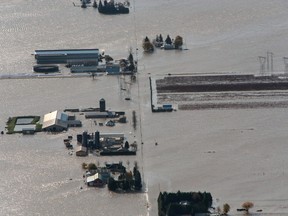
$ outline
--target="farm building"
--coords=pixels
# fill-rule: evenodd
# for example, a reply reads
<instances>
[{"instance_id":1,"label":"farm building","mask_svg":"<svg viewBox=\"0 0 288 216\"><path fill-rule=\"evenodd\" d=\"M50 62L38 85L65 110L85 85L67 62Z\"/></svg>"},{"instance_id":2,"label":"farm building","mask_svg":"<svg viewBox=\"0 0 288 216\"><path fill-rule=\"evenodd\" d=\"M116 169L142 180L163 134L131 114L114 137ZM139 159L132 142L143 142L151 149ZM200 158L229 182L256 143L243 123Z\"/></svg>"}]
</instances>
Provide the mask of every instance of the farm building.
<instances>
[{"instance_id":1,"label":"farm building","mask_svg":"<svg viewBox=\"0 0 288 216\"><path fill-rule=\"evenodd\" d=\"M105 184L103 180L102 179L101 174L97 173L95 175L89 176L88 175L86 182L87 180L87 184L88 186L101 187Z\"/></svg>"},{"instance_id":2,"label":"farm building","mask_svg":"<svg viewBox=\"0 0 288 216\"><path fill-rule=\"evenodd\" d=\"M77 62L78 65L80 61L81 62L85 64L87 61L90 65L93 60L93 65L98 65L98 61L99 51L98 49L62 49L58 50L35 50L34 55L37 62L37 64L65 64L69 63L70 64L73 62Z\"/></svg>"},{"instance_id":3,"label":"farm building","mask_svg":"<svg viewBox=\"0 0 288 216\"><path fill-rule=\"evenodd\" d=\"M85 118L89 118L87 119L92 118L114 118L118 116L115 112L107 111L103 112L89 112L85 113Z\"/></svg>"},{"instance_id":4,"label":"farm building","mask_svg":"<svg viewBox=\"0 0 288 216\"><path fill-rule=\"evenodd\" d=\"M76 150L76 156L78 156L83 157L88 155L88 152L86 147L82 146L78 146Z\"/></svg>"},{"instance_id":5,"label":"farm building","mask_svg":"<svg viewBox=\"0 0 288 216\"><path fill-rule=\"evenodd\" d=\"M60 112L56 110L57 111L54 111L44 115L42 129L43 131L58 132L69 129L68 128L68 115L62 112Z\"/></svg>"},{"instance_id":6,"label":"farm building","mask_svg":"<svg viewBox=\"0 0 288 216\"><path fill-rule=\"evenodd\" d=\"M68 120L67 125L68 123L68 127L82 127L82 122L79 120Z\"/></svg>"}]
</instances>

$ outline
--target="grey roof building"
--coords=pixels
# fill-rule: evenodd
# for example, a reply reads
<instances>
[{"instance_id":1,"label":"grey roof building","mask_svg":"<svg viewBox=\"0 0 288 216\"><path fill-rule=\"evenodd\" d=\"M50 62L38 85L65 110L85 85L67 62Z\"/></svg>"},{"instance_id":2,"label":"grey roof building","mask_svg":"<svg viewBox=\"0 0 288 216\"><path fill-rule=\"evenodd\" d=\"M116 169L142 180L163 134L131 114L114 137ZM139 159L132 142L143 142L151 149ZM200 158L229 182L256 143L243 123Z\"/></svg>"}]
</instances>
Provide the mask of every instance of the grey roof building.
<instances>
[{"instance_id":1,"label":"grey roof building","mask_svg":"<svg viewBox=\"0 0 288 216\"><path fill-rule=\"evenodd\" d=\"M95 65L99 64L98 63L99 49L61 49L59 50L35 50L34 55L37 62L37 64L64 64L75 61L87 62L95 61Z\"/></svg>"},{"instance_id":2,"label":"grey roof building","mask_svg":"<svg viewBox=\"0 0 288 216\"><path fill-rule=\"evenodd\" d=\"M82 127L82 122L79 120L68 120L67 125L68 123L68 127Z\"/></svg>"},{"instance_id":3,"label":"grey roof building","mask_svg":"<svg viewBox=\"0 0 288 216\"><path fill-rule=\"evenodd\" d=\"M89 112L85 113L85 118L113 118L117 117L117 114L114 112L108 111L104 111L106 112Z\"/></svg>"}]
</instances>

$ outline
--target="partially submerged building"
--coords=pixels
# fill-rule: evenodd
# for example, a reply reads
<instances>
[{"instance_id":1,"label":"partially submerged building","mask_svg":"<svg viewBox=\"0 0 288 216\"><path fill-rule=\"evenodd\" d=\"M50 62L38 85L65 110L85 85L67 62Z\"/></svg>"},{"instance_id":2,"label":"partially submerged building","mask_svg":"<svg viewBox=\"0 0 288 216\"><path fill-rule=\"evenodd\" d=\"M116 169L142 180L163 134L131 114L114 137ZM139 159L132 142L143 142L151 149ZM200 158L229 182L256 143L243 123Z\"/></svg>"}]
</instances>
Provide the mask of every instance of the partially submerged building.
<instances>
[{"instance_id":1,"label":"partially submerged building","mask_svg":"<svg viewBox=\"0 0 288 216\"><path fill-rule=\"evenodd\" d=\"M104 182L100 173L97 173L91 176L88 176L86 180L88 186L101 187L105 185L105 182Z\"/></svg>"},{"instance_id":2,"label":"partially submerged building","mask_svg":"<svg viewBox=\"0 0 288 216\"><path fill-rule=\"evenodd\" d=\"M99 49L61 49L57 50L35 50L34 55L37 62L37 64L73 64L73 61L74 62L78 64L84 63L82 64L88 63L91 65L93 62L93 65L98 65Z\"/></svg>"},{"instance_id":3,"label":"partially submerged building","mask_svg":"<svg viewBox=\"0 0 288 216\"><path fill-rule=\"evenodd\" d=\"M54 111L44 115L43 123L42 128L43 131L56 132L60 132L68 129L68 116L66 113L60 112L56 110L57 111Z\"/></svg>"},{"instance_id":4,"label":"partially submerged building","mask_svg":"<svg viewBox=\"0 0 288 216\"><path fill-rule=\"evenodd\" d=\"M83 146L77 146L76 152L76 156L78 156L83 157L88 155L88 151L87 147Z\"/></svg>"},{"instance_id":5,"label":"partially submerged building","mask_svg":"<svg viewBox=\"0 0 288 216\"><path fill-rule=\"evenodd\" d=\"M119 116L114 112L110 111L106 111L104 112L89 112L85 113L85 118L89 118L87 119L92 118L114 118Z\"/></svg>"},{"instance_id":6,"label":"partially submerged building","mask_svg":"<svg viewBox=\"0 0 288 216\"><path fill-rule=\"evenodd\" d=\"M68 120L68 127L82 127L82 122L79 120Z\"/></svg>"},{"instance_id":7,"label":"partially submerged building","mask_svg":"<svg viewBox=\"0 0 288 216\"><path fill-rule=\"evenodd\" d=\"M44 115L42 129L43 131L56 132L60 132L68 129L68 127L80 127L82 126L82 122L79 120L74 119L76 118L72 118L67 114L63 112L60 112L56 110L57 111L54 111Z\"/></svg>"},{"instance_id":8,"label":"partially submerged building","mask_svg":"<svg viewBox=\"0 0 288 216\"><path fill-rule=\"evenodd\" d=\"M115 63L108 63L110 64L106 64L106 72L110 75L116 75L120 74L120 65Z\"/></svg>"},{"instance_id":9,"label":"partially submerged building","mask_svg":"<svg viewBox=\"0 0 288 216\"><path fill-rule=\"evenodd\" d=\"M97 154L104 155L136 155L137 148L133 147L130 148L127 140L128 146L124 143L124 139L125 141L124 134L122 133L99 133L101 132L97 131L94 133L89 133L85 130L82 134L78 134L77 137L78 150L76 150L76 155L79 156L86 156L88 155L88 151L96 151Z\"/></svg>"}]
</instances>

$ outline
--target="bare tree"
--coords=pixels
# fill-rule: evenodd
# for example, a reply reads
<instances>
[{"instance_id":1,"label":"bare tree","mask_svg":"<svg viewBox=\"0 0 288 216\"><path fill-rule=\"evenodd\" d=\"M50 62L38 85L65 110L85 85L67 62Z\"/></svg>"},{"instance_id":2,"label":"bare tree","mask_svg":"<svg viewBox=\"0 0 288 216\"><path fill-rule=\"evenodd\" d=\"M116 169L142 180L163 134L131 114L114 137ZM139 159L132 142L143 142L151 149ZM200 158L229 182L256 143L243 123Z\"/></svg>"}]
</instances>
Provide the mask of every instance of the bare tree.
<instances>
[{"instance_id":1,"label":"bare tree","mask_svg":"<svg viewBox=\"0 0 288 216\"><path fill-rule=\"evenodd\" d=\"M242 209L243 207L247 213L249 213L249 209L253 208L254 206L254 204L252 202L248 201L246 203L245 201L242 205Z\"/></svg>"},{"instance_id":2,"label":"bare tree","mask_svg":"<svg viewBox=\"0 0 288 216\"><path fill-rule=\"evenodd\" d=\"M129 170L130 165L130 161L128 160L127 159L126 163L128 167Z\"/></svg>"},{"instance_id":3,"label":"bare tree","mask_svg":"<svg viewBox=\"0 0 288 216\"><path fill-rule=\"evenodd\" d=\"M174 41L175 48L178 49L183 45L183 38L182 37L178 35L178 37L177 35Z\"/></svg>"},{"instance_id":4,"label":"bare tree","mask_svg":"<svg viewBox=\"0 0 288 216\"><path fill-rule=\"evenodd\" d=\"M224 204L223 205L223 215L227 215L230 210L230 205L226 203Z\"/></svg>"}]
</instances>

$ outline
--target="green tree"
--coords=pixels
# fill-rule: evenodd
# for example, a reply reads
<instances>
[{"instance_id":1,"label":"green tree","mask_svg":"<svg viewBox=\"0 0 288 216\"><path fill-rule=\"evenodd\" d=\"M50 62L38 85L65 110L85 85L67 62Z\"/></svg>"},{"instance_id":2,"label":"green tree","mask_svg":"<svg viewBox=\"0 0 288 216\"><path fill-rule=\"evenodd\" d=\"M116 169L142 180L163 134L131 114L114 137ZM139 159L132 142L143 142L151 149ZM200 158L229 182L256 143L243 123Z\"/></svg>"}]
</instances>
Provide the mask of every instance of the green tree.
<instances>
[{"instance_id":1,"label":"green tree","mask_svg":"<svg viewBox=\"0 0 288 216\"><path fill-rule=\"evenodd\" d=\"M144 40L143 41L142 46L145 52L150 52L154 51L154 47L152 43L150 41L148 37L146 36Z\"/></svg>"},{"instance_id":2,"label":"green tree","mask_svg":"<svg viewBox=\"0 0 288 216\"><path fill-rule=\"evenodd\" d=\"M139 170L135 171L134 176L134 186L135 190L141 190L142 188L142 184L141 175L139 171L137 171Z\"/></svg>"},{"instance_id":3,"label":"green tree","mask_svg":"<svg viewBox=\"0 0 288 216\"><path fill-rule=\"evenodd\" d=\"M115 180L111 177L108 179L108 189L111 191L115 191L117 188L117 184Z\"/></svg>"},{"instance_id":4,"label":"green tree","mask_svg":"<svg viewBox=\"0 0 288 216\"><path fill-rule=\"evenodd\" d=\"M122 189L126 191L129 190L130 190L130 184L128 180L123 180L122 185Z\"/></svg>"},{"instance_id":5,"label":"green tree","mask_svg":"<svg viewBox=\"0 0 288 216\"><path fill-rule=\"evenodd\" d=\"M97 166L93 163L89 163L88 166L88 170L96 170L97 168Z\"/></svg>"},{"instance_id":6,"label":"green tree","mask_svg":"<svg viewBox=\"0 0 288 216\"><path fill-rule=\"evenodd\" d=\"M165 40L165 43L168 44L172 44L172 41L169 35L168 34Z\"/></svg>"},{"instance_id":7,"label":"green tree","mask_svg":"<svg viewBox=\"0 0 288 216\"><path fill-rule=\"evenodd\" d=\"M129 149L129 143L130 142L126 141L124 147L125 149Z\"/></svg>"}]
</instances>

